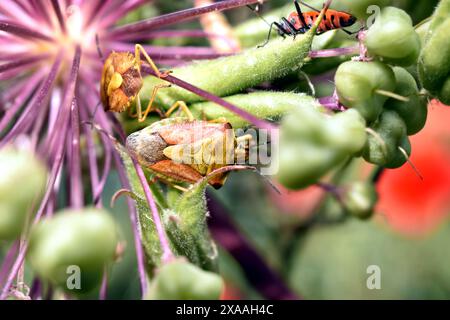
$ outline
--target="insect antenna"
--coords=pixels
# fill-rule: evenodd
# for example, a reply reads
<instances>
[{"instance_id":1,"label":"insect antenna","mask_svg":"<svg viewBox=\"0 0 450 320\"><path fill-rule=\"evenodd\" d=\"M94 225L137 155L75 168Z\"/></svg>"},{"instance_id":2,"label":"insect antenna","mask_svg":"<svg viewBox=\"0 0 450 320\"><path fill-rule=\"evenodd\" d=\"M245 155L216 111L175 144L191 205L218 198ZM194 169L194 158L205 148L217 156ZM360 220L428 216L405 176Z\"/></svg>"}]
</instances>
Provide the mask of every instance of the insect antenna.
<instances>
[{"instance_id":1,"label":"insect antenna","mask_svg":"<svg viewBox=\"0 0 450 320\"><path fill-rule=\"evenodd\" d=\"M104 56L100 46L100 42L99 38L98 33L95 34L95 38L97 53L99 57L103 64L105 62L104 60ZM91 115L90 120L91 124L91 128L93 128L92 124L94 121L95 116L98 109L101 104L101 101L99 101L95 107L93 112Z\"/></svg>"},{"instance_id":2,"label":"insect antenna","mask_svg":"<svg viewBox=\"0 0 450 320\"><path fill-rule=\"evenodd\" d=\"M281 32L283 37L284 37L284 34L290 34L276 22L269 23L259 12L259 5L256 5L254 9L251 5L247 5L248 8L267 25L269 26L269 32L265 42L261 45L256 46L259 48L263 47L269 42L273 26L275 25L280 32Z\"/></svg>"},{"instance_id":3,"label":"insect antenna","mask_svg":"<svg viewBox=\"0 0 450 320\"><path fill-rule=\"evenodd\" d=\"M107 137L113 142L117 144L120 144L118 140L108 132L97 124L91 121L82 121L81 124L84 125L88 125L95 129L100 133L105 135Z\"/></svg>"},{"instance_id":4,"label":"insect antenna","mask_svg":"<svg viewBox=\"0 0 450 320\"><path fill-rule=\"evenodd\" d=\"M205 179L209 179L214 176L218 174L227 172L232 171L238 171L247 170L255 172L261 176L278 194L281 194L281 192L274 184L271 180L271 179L261 173L256 167L247 165L229 165L231 166L226 166L213 170L212 172L205 176Z\"/></svg>"},{"instance_id":5,"label":"insect antenna","mask_svg":"<svg viewBox=\"0 0 450 320\"><path fill-rule=\"evenodd\" d=\"M256 5L255 8L252 8L251 5L247 5L247 7L255 13L255 15L256 15L270 27L271 27L272 23L269 23L259 12L259 5Z\"/></svg>"},{"instance_id":6,"label":"insect antenna","mask_svg":"<svg viewBox=\"0 0 450 320\"><path fill-rule=\"evenodd\" d=\"M97 53L102 62L104 63L104 56L100 46L100 42L99 37L97 32L95 35L95 41L96 45Z\"/></svg>"},{"instance_id":7,"label":"insect antenna","mask_svg":"<svg viewBox=\"0 0 450 320\"><path fill-rule=\"evenodd\" d=\"M303 1L294 1L294 2L296 6L297 7L299 3L312 10L318 12L319 12L321 11L311 6Z\"/></svg>"}]
</instances>

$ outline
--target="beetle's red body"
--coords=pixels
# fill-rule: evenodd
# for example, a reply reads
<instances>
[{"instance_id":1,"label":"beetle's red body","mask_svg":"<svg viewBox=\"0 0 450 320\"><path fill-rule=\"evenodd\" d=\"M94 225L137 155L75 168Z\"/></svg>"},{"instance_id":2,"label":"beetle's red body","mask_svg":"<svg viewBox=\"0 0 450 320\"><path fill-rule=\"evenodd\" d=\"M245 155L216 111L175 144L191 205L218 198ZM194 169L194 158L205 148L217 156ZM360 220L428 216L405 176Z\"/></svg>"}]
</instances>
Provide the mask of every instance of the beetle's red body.
<instances>
[{"instance_id":1,"label":"beetle's red body","mask_svg":"<svg viewBox=\"0 0 450 320\"><path fill-rule=\"evenodd\" d=\"M317 20L320 14L319 10L304 12L303 13L297 0L294 2L297 11L292 12L287 18L283 17L280 22L273 22L271 25L266 43L267 43L270 37L270 33L272 29L272 25L276 26L280 35L284 37L287 36L295 36L299 34L303 34L310 30ZM350 35L351 33L343 28L351 26L356 22L356 17L346 12L329 9L327 9L321 22L317 29L316 33L320 34L330 30L341 29ZM315 8L309 7L313 9Z\"/></svg>"},{"instance_id":2,"label":"beetle's red body","mask_svg":"<svg viewBox=\"0 0 450 320\"><path fill-rule=\"evenodd\" d=\"M317 30L318 34L326 32L326 31L348 27L354 24L357 18L346 12L328 9L324 17ZM320 13L315 11L311 11L302 13L306 25L304 25L300 17L298 12L293 12L289 15L287 19L295 28L299 33L303 33L310 29L313 24L314 24Z\"/></svg>"}]
</instances>

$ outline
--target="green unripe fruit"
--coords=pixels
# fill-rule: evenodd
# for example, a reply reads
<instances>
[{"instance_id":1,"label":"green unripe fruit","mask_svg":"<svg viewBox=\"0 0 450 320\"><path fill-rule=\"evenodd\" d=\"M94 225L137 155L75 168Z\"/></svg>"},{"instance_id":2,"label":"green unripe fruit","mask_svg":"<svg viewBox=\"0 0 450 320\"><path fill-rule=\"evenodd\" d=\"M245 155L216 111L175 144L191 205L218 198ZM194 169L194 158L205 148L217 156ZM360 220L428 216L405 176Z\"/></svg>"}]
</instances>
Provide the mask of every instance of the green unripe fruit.
<instances>
[{"instance_id":1,"label":"green unripe fruit","mask_svg":"<svg viewBox=\"0 0 450 320\"><path fill-rule=\"evenodd\" d=\"M388 110L383 112L378 120L372 128L378 136L369 135L364 149L363 150L363 156L366 161L377 165L384 166L394 160L397 154L398 147L406 135L406 126L404 122L396 112Z\"/></svg>"},{"instance_id":2,"label":"green unripe fruit","mask_svg":"<svg viewBox=\"0 0 450 320\"><path fill-rule=\"evenodd\" d=\"M427 41L425 46L422 51L420 56L418 70L419 68L419 75L424 88L432 92L439 92L442 87L443 83L450 76L450 39L449 35L450 25L450 17L434 30L431 36Z\"/></svg>"},{"instance_id":3,"label":"green unripe fruit","mask_svg":"<svg viewBox=\"0 0 450 320\"><path fill-rule=\"evenodd\" d=\"M450 75L443 84L442 88L439 93L438 98L441 102L447 105L450 105Z\"/></svg>"},{"instance_id":4,"label":"green unripe fruit","mask_svg":"<svg viewBox=\"0 0 450 320\"><path fill-rule=\"evenodd\" d=\"M347 157L352 156L363 148L366 141L365 122L361 115L355 109L331 115L320 112L318 108L302 107L293 110L284 118L281 126L280 145L278 155L278 162L279 168L277 176L279 181L288 188L295 189L303 188L315 183L332 168Z\"/></svg>"},{"instance_id":5,"label":"green unripe fruit","mask_svg":"<svg viewBox=\"0 0 450 320\"><path fill-rule=\"evenodd\" d=\"M420 52L421 44L419 36L415 31L410 16L404 11L394 7L385 7L380 13L375 22L369 29L366 34L364 41L369 53L374 56L380 56L384 62L405 66L408 66L416 62Z\"/></svg>"},{"instance_id":6,"label":"green unripe fruit","mask_svg":"<svg viewBox=\"0 0 450 320\"><path fill-rule=\"evenodd\" d=\"M215 300L219 299L223 288L223 282L220 276L212 272L205 271L186 261L178 260L164 265L159 269L155 277L152 281L147 298L154 300Z\"/></svg>"},{"instance_id":7,"label":"green unripe fruit","mask_svg":"<svg viewBox=\"0 0 450 320\"><path fill-rule=\"evenodd\" d=\"M88 208L81 210L66 210L58 213L53 217L47 220L43 220L33 227L30 239L28 258L33 268L41 278L49 281L67 291L74 294L79 294L89 292L100 284L105 269L113 260L119 239L117 226L111 215L104 210L93 208ZM80 271L79 287L75 278L71 278L72 272Z\"/></svg>"},{"instance_id":8,"label":"green unripe fruit","mask_svg":"<svg viewBox=\"0 0 450 320\"><path fill-rule=\"evenodd\" d=\"M27 218L32 216L33 210L38 206L45 189L47 177L47 171L44 165L29 151L17 150L10 147L0 150L0 240L11 240L19 237L26 224Z\"/></svg>"},{"instance_id":9,"label":"green unripe fruit","mask_svg":"<svg viewBox=\"0 0 450 320\"><path fill-rule=\"evenodd\" d=\"M316 108L308 106L306 107L301 106L303 107L293 109L289 114L285 116L282 122L282 134L285 139L291 139L294 141L298 141L298 139L306 139L313 140L320 143L323 139L322 138L322 134L324 129L324 115L319 112Z\"/></svg>"},{"instance_id":10,"label":"green unripe fruit","mask_svg":"<svg viewBox=\"0 0 450 320\"><path fill-rule=\"evenodd\" d=\"M407 161L407 156L408 158L411 154L411 145L408 137L405 135L401 140L401 141L390 160L385 164L385 167L388 168L393 169L398 168L405 164Z\"/></svg>"},{"instance_id":11,"label":"green unripe fruit","mask_svg":"<svg viewBox=\"0 0 450 320\"><path fill-rule=\"evenodd\" d=\"M364 147L366 140L366 126L364 118L360 115L358 111L352 109L346 110L348 111L338 113L335 115L328 117L327 122L322 134L325 136L325 141L334 148L341 150L350 154L353 154L359 151Z\"/></svg>"},{"instance_id":12,"label":"green unripe fruit","mask_svg":"<svg viewBox=\"0 0 450 320\"><path fill-rule=\"evenodd\" d=\"M339 152L328 146L321 146L306 142L299 142L295 143L291 142L285 143L281 139L279 154L279 169L277 175L278 181L288 188L293 189L301 189L316 183L326 173L337 164L345 158L345 153Z\"/></svg>"},{"instance_id":13,"label":"green unripe fruit","mask_svg":"<svg viewBox=\"0 0 450 320\"><path fill-rule=\"evenodd\" d=\"M341 103L347 107L354 108L369 122L375 121L383 110L383 106L388 97L376 93L376 90L395 91L395 75L390 67L380 62L365 62L349 61L340 65L335 76L336 89Z\"/></svg>"},{"instance_id":14,"label":"green unripe fruit","mask_svg":"<svg viewBox=\"0 0 450 320\"><path fill-rule=\"evenodd\" d=\"M355 182L350 185L347 190L343 198L343 203L347 211L354 216L363 219L369 218L372 214L376 203L378 199L378 196L373 183L365 182Z\"/></svg>"},{"instance_id":15,"label":"green unripe fruit","mask_svg":"<svg viewBox=\"0 0 450 320\"><path fill-rule=\"evenodd\" d=\"M423 87L445 104L450 105L450 38L447 33L450 27L450 0L441 0L433 15L424 41L425 43L419 59L418 69L419 77Z\"/></svg>"},{"instance_id":16,"label":"green unripe fruit","mask_svg":"<svg viewBox=\"0 0 450 320\"><path fill-rule=\"evenodd\" d=\"M408 135L412 135L420 131L425 125L427 117L427 102L426 98L420 96L419 93L416 81L410 73L401 67L394 67L393 70L395 74L397 84L395 93L408 98L408 102L401 101L392 98L387 100L385 104L385 108L397 112L404 121L406 125Z\"/></svg>"}]
</instances>

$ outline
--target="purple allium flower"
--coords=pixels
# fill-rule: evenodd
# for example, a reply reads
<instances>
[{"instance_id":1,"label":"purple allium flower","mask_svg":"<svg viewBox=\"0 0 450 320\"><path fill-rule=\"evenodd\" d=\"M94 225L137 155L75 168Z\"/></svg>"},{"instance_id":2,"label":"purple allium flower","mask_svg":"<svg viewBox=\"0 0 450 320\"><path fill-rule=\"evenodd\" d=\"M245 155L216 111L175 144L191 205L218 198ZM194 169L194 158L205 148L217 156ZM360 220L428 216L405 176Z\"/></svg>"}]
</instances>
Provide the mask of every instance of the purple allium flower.
<instances>
[{"instance_id":1,"label":"purple allium flower","mask_svg":"<svg viewBox=\"0 0 450 320\"><path fill-rule=\"evenodd\" d=\"M103 132L124 138L120 124L112 113L105 113L99 106L99 83L103 61L98 55L97 37L102 53L107 54L112 51L132 51L135 42L161 37L212 36L200 30L154 30L191 19L208 12L233 8L257 2L257 0L227 0L205 7L189 9L121 26L115 26L118 21L133 10L151 1L147 0L1 0L0 5L0 101L0 148L12 143L23 142L47 163L50 173L45 195L34 217L35 223L45 216L51 216L58 207L57 198L63 183L67 182L68 206L78 208L92 203L98 207L102 207L101 196L107 178L112 167L116 168L124 188L130 189L123 165L109 137L103 134L99 134L85 123L95 123ZM155 61L177 64L191 60L217 57L217 53L209 47L167 47L145 46ZM10 292L13 282L23 265L27 242L14 243L6 257L0 272L0 280L5 279L0 298L5 299ZM128 200L130 218L133 225L142 293L146 293L146 281L143 255L136 212L133 201ZM135 163L137 171L145 190L166 259L171 255L154 202L141 168ZM88 162L91 197L83 189L81 164L83 157ZM99 162L99 154L104 160Z\"/></svg>"}]
</instances>

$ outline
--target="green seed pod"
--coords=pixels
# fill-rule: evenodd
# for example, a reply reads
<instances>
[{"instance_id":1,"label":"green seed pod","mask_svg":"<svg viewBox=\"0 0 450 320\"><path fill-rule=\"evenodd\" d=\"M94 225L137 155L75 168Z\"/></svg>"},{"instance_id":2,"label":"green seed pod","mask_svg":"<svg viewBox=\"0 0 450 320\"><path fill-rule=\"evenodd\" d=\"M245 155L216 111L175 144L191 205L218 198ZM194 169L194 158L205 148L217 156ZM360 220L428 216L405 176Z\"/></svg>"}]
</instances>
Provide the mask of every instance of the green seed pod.
<instances>
[{"instance_id":1,"label":"green seed pod","mask_svg":"<svg viewBox=\"0 0 450 320\"><path fill-rule=\"evenodd\" d=\"M439 93L438 98L441 102L447 105L450 105L450 77L448 77L445 81Z\"/></svg>"},{"instance_id":2,"label":"green seed pod","mask_svg":"<svg viewBox=\"0 0 450 320\"><path fill-rule=\"evenodd\" d=\"M414 64L419 56L421 44L419 36L415 31L412 24L412 20L406 12L400 9L393 7L387 7L383 9L373 25L368 30L364 41L369 53L374 56L379 56L385 62L404 66L408 66Z\"/></svg>"},{"instance_id":3,"label":"green seed pod","mask_svg":"<svg viewBox=\"0 0 450 320\"><path fill-rule=\"evenodd\" d=\"M429 28L428 33L427 38L431 37L435 29L438 27L449 17L450 13L450 0L440 0L438 5L435 10L433 14L432 19L430 23L430 30Z\"/></svg>"},{"instance_id":4,"label":"green seed pod","mask_svg":"<svg viewBox=\"0 0 450 320\"><path fill-rule=\"evenodd\" d=\"M341 64L337 70L335 77L336 87L340 102L347 107L354 108L369 122L375 121L381 113L387 97L376 93L376 90L380 90L391 91L395 90L395 75L390 67L380 62L362 62L351 61Z\"/></svg>"},{"instance_id":5,"label":"green seed pod","mask_svg":"<svg viewBox=\"0 0 450 320\"><path fill-rule=\"evenodd\" d=\"M382 166L385 166L396 158L398 147L406 135L406 126L403 120L396 112L388 110L382 113L378 121L374 124L372 128L378 136L369 135L364 149L363 150L363 157L368 162Z\"/></svg>"},{"instance_id":6,"label":"green seed pod","mask_svg":"<svg viewBox=\"0 0 450 320\"><path fill-rule=\"evenodd\" d=\"M105 269L113 260L119 239L117 226L111 215L106 211L94 208L87 208L82 210L68 210L58 213L50 219L41 221L33 227L30 239L30 244L28 252L28 258L33 268L41 278L48 280L61 288L73 294L80 294L88 292L100 284Z\"/></svg>"},{"instance_id":7,"label":"green seed pod","mask_svg":"<svg viewBox=\"0 0 450 320\"><path fill-rule=\"evenodd\" d=\"M448 34L450 27L450 17L434 30L431 36L427 41L425 46L422 51L419 60L419 67L418 65L420 79L424 88L425 88L433 93L440 91L444 83L450 74L450 38Z\"/></svg>"},{"instance_id":8,"label":"green seed pod","mask_svg":"<svg viewBox=\"0 0 450 320\"><path fill-rule=\"evenodd\" d=\"M447 33L450 27L450 0L441 0L434 13L424 40L425 44L419 58L418 69L419 76L422 86L444 103L450 105L450 38Z\"/></svg>"},{"instance_id":9,"label":"green seed pod","mask_svg":"<svg viewBox=\"0 0 450 320\"><path fill-rule=\"evenodd\" d=\"M333 115L321 113L318 108L305 107L297 108L284 118L281 126L280 145L278 156L279 165L278 180L288 188L295 189L303 188L315 183L324 175L347 157L353 155L364 147L366 140L365 121L356 110L349 110Z\"/></svg>"},{"instance_id":10,"label":"green seed pod","mask_svg":"<svg viewBox=\"0 0 450 320\"><path fill-rule=\"evenodd\" d=\"M155 277L152 281L151 286L147 295L147 299L156 300L215 300L219 299L223 288L223 282L220 276L212 272L205 271L186 261L181 260L177 260L162 266L158 271Z\"/></svg>"},{"instance_id":11,"label":"green seed pod","mask_svg":"<svg viewBox=\"0 0 450 320\"><path fill-rule=\"evenodd\" d=\"M392 98L387 100L385 104L385 108L397 112L404 121L406 125L408 135L412 135L420 131L424 127L427 117L427 102L425 98L420 96L416 81L410 73L401 67L394 67L393 70L395 74L397 84L395 93L408 98L409 102L405 102Z\"/></svg>"},{"instance_id":12,"label":"green seed pod","mask_svg":"<svg viewBox=\"0 0 450 320\"><path fill-rule=\"evenodd\" d=\"M407 158L404 153L405 151L408 157L411 155L411 145L408 137L405 135L402 139L393 156L385 166L387 168L393 169L401 167L403 165L407 162Z\"/></svg>"},{"instance_id":13,"label":"green seed pod","mask_svg":"<svg viewBox=\"0 0 450 320\"><path fill-rule=\"evenodd\" d=\"M325 129L324 124L324 115L319 112L316 108L308 106L292 109L290 114L286 115L282 122L282 135L286 138L291 138L294 142L300 139L306 139L314 141L320 143L322 139L323 130Z\"/></svg>"},{"instance_id":14,"label":"green seed pod","mask_svg":"<svg viewBox=\"0 0 450 320\"><path fill-rule=\"evenodd\" d=\"M274 121L279 119L285 114L291 110L300 107L314 107L319 105L314 98L303 93L281 92L260 92L244 93L223 98L227 101L258 117ZM235 129L249 126L249 123L234 113L212 102L199 102L188 106L196 118L217 119L222 117L226 119Z\"/></svg>"},{"instance_id":15,"label":"green seed pod","mask_svg":"<svg viewBox=\"0 0 450 320\"><path fill-rule=\"evenodd\" d=\"M39 205L39 201L44 193L47 179L47 171L44 165L31 152L18 150L9 147L0 151L0 239L5 240L11 240L19 237L26 224L27 218L33 214L33 210Z\"/></svg>"},{"instance_id":16,"label":"green seed pod","mask_svg":"<svg viewBox=\"0 0 450 320\"><path fill-rule=\"evenodd\" d=\"M347 189L343 198L343 203L347 211L352 215L359 218L364 219L369 218L372 214L376 203L378 199L378 196L374 184L369 182L355 182L350 185Z\"/></svg>"},{"instance_id":17,"label":"green seed pod","mask_svg":"<svg viewBox=\"0 0 450 320\"><path fill-rule=\"evenodd\" d=\"M295 143L291 142L285 142L281 139L279 154L279 169L277 175L278 181L286 187L290 189L302 189L315 183L332 168L345 159L345 153L337 151L328 146L319 146L311 143L299 142Z\"/></svg>"},{"instance_id":18,"label":"green seed pod","mask_svg":"<svg viewBox=\"0 0 450 320\"><path fill-rule=\"evenodd\" d=\"M356 110L350 109L346 111L338 113L335 115L328 117L326 126L322 133L325 137L325 141L334 148L341 150L350 154L353 154L360 151L365 145L367 136L366 133L366 126L364 118Z\"/></svg>"}]
</instances>

